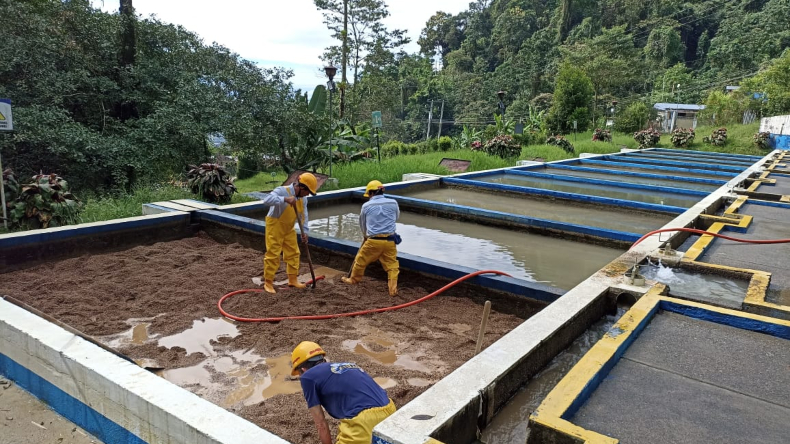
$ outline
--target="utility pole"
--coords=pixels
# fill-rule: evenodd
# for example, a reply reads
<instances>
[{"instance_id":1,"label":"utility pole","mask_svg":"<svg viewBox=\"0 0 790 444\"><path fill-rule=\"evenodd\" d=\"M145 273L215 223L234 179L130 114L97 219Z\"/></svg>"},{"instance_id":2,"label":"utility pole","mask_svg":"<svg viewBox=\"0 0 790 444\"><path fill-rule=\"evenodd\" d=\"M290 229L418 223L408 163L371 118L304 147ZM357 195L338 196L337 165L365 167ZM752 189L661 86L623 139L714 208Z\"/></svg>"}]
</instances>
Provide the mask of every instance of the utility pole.
<instances>
[{"instance_id":1,"label":"utility pole","mask_svg":"<svg viewBox=\"0 0 790 444\"><path fill-rule=\"evenodd\" d=\"M431 100L427 127L426 142L430 137L430 133L432 118L433 104L433 100Z\"/></svg>"},{"instance_id":2,"label":"utility pole","mask_svg":"<svg viewBox=\"0 0 790 444\"><path fill-rule=\"evenodd\" d=\"M438 132L437 139L441 137L442 130L443 110L444 104L444 100L442 100L441 105L440 117L439 122L439 127Z\"/></svg>"},{"instance_id":3,"label":"utility pole","mask_svg":"<svg viewBox=\"0 0 790 444\"><path fill-rule=\"evenodd\" d=\"M340 106L339 115L340 119L344 119L345 103L345 95L347 84L347 77L346 73L347 69L348 37L348 0L343 0L344 13L343 14L343 22L342 57L342 75L340 89Z\"/></svg>"}]
</instances>

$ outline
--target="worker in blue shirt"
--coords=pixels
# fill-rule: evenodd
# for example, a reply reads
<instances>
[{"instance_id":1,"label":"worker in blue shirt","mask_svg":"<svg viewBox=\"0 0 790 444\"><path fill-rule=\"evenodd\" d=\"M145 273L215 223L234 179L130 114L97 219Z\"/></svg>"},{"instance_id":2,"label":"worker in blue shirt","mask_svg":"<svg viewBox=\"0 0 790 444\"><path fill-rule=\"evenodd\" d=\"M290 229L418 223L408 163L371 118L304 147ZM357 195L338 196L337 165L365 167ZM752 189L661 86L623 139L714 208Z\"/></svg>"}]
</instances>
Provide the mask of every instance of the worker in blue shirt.
<instances>
[{"instance_id":1,"label":"worker in blue shirt","mask_svg":"<svg viewBox=\"0 0 790 444\"><path fill-rule=\"evenodd\" d=\"M379 180L372 180L367 184L364 196L371 199L362 206L359 218L360 229L363 235L364 240L357 254L349 277L341 278L342 282L349 284L356 284L361 281L367 265L379 259L383 268L388 274L388 287L390 296L396 296L398 291L397 284L399 272L399 263L397 259L397 249L396 245L400 243L400 237L396 232L396 222L400 215L398 203L394 200L384 196L384 186Z\"/></svg>"},{"instance_id":2,"label":"worker in blue shirt","mask_svg":"<svg viewBox=\"0 0 790 444\"><path fill-rule=\"evenodd\" d=\"M301 387L311 415L315 423L322 444L332 444L331 434L324 414L324 410L340 422L336 444L370 444L372 440L372 431L375 426L396 411L393 401L389 399L386 392L363 370L353 363L327 363L325 351L315 342L303 341L292 352L292 376L300 376Z\"/></svg>"},{"instance_id":3,"label":"worker in blue shirt","mask_svg":"<svg viewBox=\"0 0 790 444\"><path fill-rule=\"evenodd\" d=\"M269 293L276 293L273 284L275 274L279 268L281 254L287 266L288 285L297 288L305 288L305 284L300 283L297 278L300 264L300 253L296 237L295 226L297 218L301 218L304 231L302 235L302 242L308 244L308 223L307 196L317 194L317 179L312 173L302 173L293 184L276 188L264 197L263 203L269 206L269 211L265 219L266 227L265 233L266 249L264 257L264 290Z\"/></svg>"}]
</instances>

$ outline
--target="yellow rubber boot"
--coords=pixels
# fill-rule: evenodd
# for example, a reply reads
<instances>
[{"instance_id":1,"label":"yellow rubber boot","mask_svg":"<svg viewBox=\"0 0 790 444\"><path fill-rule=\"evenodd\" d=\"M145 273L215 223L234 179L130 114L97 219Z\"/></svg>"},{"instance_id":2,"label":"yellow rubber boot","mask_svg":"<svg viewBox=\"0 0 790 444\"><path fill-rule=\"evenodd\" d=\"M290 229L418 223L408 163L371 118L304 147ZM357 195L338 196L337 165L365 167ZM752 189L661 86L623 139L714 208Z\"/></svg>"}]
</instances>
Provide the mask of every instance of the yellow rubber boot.
<instances>
[{"instance_id":1,"label":"yellow rubber boot","mask_svg":"<svg viewBox=\"0 0 790 444\"><path fill-rule=\"evenodd\" d=\"M289 273L288 278L288 283L289 287L293 287L299 289L305 288L307 286L306 285L299 282L298 280L298 276L296 275L290 275Z\"/></svg>"},{"instance_id":2,"label":"yellow rubber boot","mask_svg":"<svg viewBox=\"0 0 790 444\"><path fill-rule=\"evenodd\" d=\"M397 279L389 279L388 282L389 295L394 297L398 295Z\"/></svg>"},{"instance_id":3,"label":"yellow rubber boot","mask_svg":"<svg viewBox=\"0 0 790 444\"><path fill-rule=\"evenodd\" d=\"M273 280L268 280L267 278L264 283L264 290L269 293L274 294L277 292L274 288L273 284Z\"/></svg>"},{"instance_id":4,"label":"yellow rubber boot","mask_svg":"<svg viewBox=\"0 0 790 444\"><path fill-rule=\"evenodd\" d=\"M354 285L352 284L356 284L361 281L360 280L360 279L355 277L345 277L345 276L340 278L343 283Z\"/></svg>"}]
</instances>

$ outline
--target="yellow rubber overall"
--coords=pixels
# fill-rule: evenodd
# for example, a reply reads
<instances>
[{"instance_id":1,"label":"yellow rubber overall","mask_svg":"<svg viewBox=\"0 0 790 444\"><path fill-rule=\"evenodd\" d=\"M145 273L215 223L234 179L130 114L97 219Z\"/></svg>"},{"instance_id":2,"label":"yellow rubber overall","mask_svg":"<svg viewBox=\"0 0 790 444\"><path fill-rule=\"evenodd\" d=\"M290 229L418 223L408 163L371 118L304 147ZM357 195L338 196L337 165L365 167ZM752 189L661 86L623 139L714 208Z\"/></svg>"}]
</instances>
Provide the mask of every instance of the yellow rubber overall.
<instances>
[{"instance_id":1,"label":"yellow rubber overall","mask_svg":"<svg viewBox=\"0 0 790 444\"><path fill-rule=\"evenodd\" d=\"M280 265L280 255L282 255L287 267L287 275L292 276L298 275L300 263L300 255L295 228L297 214L290 205L282 213L280 218L266 217L266 251L264 257L264 281L272 281ZM302 218L303 204L302 199L297 199L296 206L298 217ZM290 197L291 189L287 188Z\"/></svg>"},{"instance_id":2,"label":"yellow rubber overall","mask_svg":"<svg viewBox=\"0 0 790 444\"><path fill-rule=\"evenodd\" d=\"M397 287L397 281L399 273L399 263L397 259L397 249L394 242L382 239L372 238L368 238L361 247L356 256L354 264L351 272L350 281L356 283L360 281L364 275L366 267L371 263L377 260L381 262L383 269L387 272L389 282Z\"/></svg>"},{"instance_id":3,"label":"yellow rubber overall","mask_svg":"<svg viewBox=\"0 0 790 444\"><path fill-rule=\"evenodd\" d=\"M370 444L372 440L372 431L374 427L396 411L394 403L390 400L389 404L382 407L370 408L362 411L356 417L349 419L344 419L340 422L336 444Z\"/></svg>"}]
</instances>

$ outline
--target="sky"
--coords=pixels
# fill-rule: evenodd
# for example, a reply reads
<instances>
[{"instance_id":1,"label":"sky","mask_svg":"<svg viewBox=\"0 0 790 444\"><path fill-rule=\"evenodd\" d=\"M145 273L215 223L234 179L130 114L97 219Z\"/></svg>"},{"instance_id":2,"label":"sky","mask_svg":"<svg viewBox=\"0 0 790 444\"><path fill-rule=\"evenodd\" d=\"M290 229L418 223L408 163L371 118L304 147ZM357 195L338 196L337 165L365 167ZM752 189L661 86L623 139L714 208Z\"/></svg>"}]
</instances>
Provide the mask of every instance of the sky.
<instances>
[{"instance_id":1,"label":"sky","mask_svg":"<svg viewBox=\"0 0 790 444\"><path fill-rule=\"evenodd\" d=\"M262 67L280 66L293 70L294 76L291 80L297 88L310 91L317 85L326 82L320 57L326 47L334 44L329 31L324 24L321 12L317 10L312 0L225 0L219 1L197 0L132 0L137 14L145 18L154 15L163 22L178 24L202 37L206 44L217 42L246 59L256 62ZM456 14L467 8L471 0L388 0L390 16L384 21L388 29L406 29L412 42L404 48L409 53L418 52L417 39L427 20L438 11ZM117 12L119 0L91 0L94 6L108 12Z\"/></svg>"}]
</instances>

